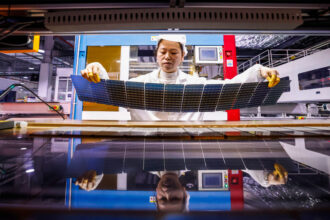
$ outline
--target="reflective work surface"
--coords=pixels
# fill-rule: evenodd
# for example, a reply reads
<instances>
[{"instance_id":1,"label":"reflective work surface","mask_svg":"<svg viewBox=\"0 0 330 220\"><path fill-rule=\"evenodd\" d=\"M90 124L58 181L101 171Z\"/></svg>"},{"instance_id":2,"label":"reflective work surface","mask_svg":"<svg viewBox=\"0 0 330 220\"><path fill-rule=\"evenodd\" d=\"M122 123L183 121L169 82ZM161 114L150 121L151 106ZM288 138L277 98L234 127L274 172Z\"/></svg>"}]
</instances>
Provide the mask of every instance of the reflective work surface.
<instances>
[{"instance_id":1,"label":"reflective work surface","mask_svg":"<svg viewBox=\"0 0 330 220\"><path fill-rule=\"evenodd\" d=\"M189 214L209 211L234 212L240 210L266 210L264 217L273 215L272 210L305 210L309 211L326 209L330 207L330 148L329 129L322 130L310 127L309 134L317 134L317 136L281 136L269 138L241 136L241 139L204 139L195 140L155 138L100 138L76 137L76 133L71 133L72 137L61 137L66 131L53 133L54 137L48 135L52 132L36 132L33 136L1 135L0 142L0 206L7 209L12 207L27 208L58 208L62 210L92 210L129 211L138 212L142 219L149 218L154 220L156 211L172 211ZM255 136L256 132L261 132L260 128L251 133L252 128L245 128L245 133ZM270 129L270 132L289 132L286 130ZM284 213L286 219L294 218ZM327 212L318 218L327 216ZM306 213L312 216L316 213ZM168 216L160 218L172 218Z\"/></svg>"}]
</instances>

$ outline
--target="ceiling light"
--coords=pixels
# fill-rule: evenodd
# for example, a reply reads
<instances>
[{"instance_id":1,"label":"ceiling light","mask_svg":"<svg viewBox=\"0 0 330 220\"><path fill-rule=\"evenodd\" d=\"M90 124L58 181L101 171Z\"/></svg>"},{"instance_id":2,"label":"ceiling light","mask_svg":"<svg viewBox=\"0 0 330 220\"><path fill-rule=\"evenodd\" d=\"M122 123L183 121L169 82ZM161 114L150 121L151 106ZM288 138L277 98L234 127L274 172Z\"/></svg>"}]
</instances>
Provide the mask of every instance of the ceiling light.
<instances>
[{"instance_id":1,"label":"ceiling light","mask_svg":"<svg viewBox=\"0 0 330 220\"><path fill-rule=\"evenodd\" d=\"M34 70L34 67L30 67L27 69L31 70Z\"/></svg>"},{"instance_id":2,"label":"ceiling light","mask_svg":"<svg viewBox=\"0 0 330 220\"><path fill-rule=\"evenodd\" d=\"M22 147L22 148L19 149L21 150L27 150L27 148L26 147Z\"/></svg>"},{"instance_id":3,"label":"ceiling light","mask_svg":"<svg viewBox=\"0 0 330 220\"><path fill-rule=\"evenodd\" d=\"M41 53L45 53L45 51L41 49L39 49L38 52Z\"/></svg>"},{"instance_id":4,"label":"ceiling light","mask_svg":"<svg viewBox=\"0 0 330 220\"><path fill-rule=\"evenodd\" d=\"M24 172L28 173L31 173L35 171L34 169L29 169Z\"/></svg>"}]
</instances>

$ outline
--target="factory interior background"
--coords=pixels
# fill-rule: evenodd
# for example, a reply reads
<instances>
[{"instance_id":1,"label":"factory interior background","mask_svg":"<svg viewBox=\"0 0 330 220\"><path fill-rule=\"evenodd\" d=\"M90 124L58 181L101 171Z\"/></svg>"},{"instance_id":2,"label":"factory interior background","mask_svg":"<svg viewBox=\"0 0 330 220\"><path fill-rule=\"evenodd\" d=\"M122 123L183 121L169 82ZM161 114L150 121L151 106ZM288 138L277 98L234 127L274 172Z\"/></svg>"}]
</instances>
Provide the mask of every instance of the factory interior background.
<instances>
[{"instance_id":1,"label":"factory interior background","mask_svg":"<svg viewBox=\"0 0 330 220\"><path fill-rule=\"evenodd\" d=\"M0 210L5 219L75 218L164 219L196 219L202 217L236 219L250 218L328 219L330 203L330 28L330 4L323 1L181 1L53 1L49 0L37 4L33 1L5 1L0 3ZM71 76L76 75L89 63L100 62L105 68L111 80L126 80L146 74L158 68L154 52L156 48L153 38L160 34L186 34L188 52L179 68L187 74L215 80L225 80L227 67L235 67L234 73L240 74L256 64L276 69L282 80L290 80L290 84L279 97L276 104L205 113L203 122L177 121L144 122L131 120L130 111L123 107L79 100ZM184 189L183 198L175 198L166 202L166 196L159 197L160 184L166 177L166 172L174 174ZM205 46L214 48L219 57L216 61L202 62L196 53ZM231 40L231 49L225 48L227 38ZM82 183L92 181L93 187Z\"/></svg>"}]
</instances>

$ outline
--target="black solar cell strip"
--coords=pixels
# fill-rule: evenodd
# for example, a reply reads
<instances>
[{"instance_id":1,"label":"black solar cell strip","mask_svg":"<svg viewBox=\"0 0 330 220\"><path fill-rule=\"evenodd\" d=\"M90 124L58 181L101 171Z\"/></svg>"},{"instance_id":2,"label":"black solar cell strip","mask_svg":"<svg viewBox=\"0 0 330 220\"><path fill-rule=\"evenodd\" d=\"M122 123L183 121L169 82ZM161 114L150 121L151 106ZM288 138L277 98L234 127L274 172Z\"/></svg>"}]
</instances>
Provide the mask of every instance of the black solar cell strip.
<instances>
[{"instance_id":1,"label":"black solar cell strip","mask_svg":"<svg viewBox=\"0 0 330 220\"><path fill-rule=\"evenodd\" d=\"M225 162L227 167L227 169L246 169L243 162L241 158L225 158Z\"/></svg>"},{"instance_id":2,"label":"black solar cell strip","mask_svg":"<svg viewBox=\"0 0 330 220\"><path fill-rule=\"evenodd\" d=\"M216 110L219 111L223 110L227 110L231 109L235 101L239 90L241 86L241 84L225 84L222 89L219 100L217 104Z\"/></svg>"},{"instance_id":3,"label":"black solar cell strip","mask_svg":"<svg viewBox=\"0 0 330 220\"><path fill-rule=\"evenodd\" d=\"M142 142L132 141L130 142L126 142L126 149L125 158L124 171L135 170L143 170L143 163L144 147L144 143Z\"/></svg>"},{"instance_id":4,"label":"black solar cell strip","mask_svg":"<svg viewBox=\"0 0 330 220\"><path fill-rule=\"evenodd\" d=\"M268 86L268 82L260 82L255 90L254 93L249 102L247 105L247 107L254 107L261 106L270 89Z\"/></svg>"},{"instance_id":5,"label":"black solar cell strip","mask_svg":"<svg viewBox=\"0 0 330 220\"><path fill-rule=\"evenodd\" d=\"M127 104L129 108L140 109L145 109L145 96L144 94L145 90L144 86L145 84L141 82L136 82L126 81L127 102Z\"/></svg>"},{"instance_id":6,"label":"black solar cell strip","mask_svg":"<svg viewBox=\"0 0 330 220\"><path fill-rule=\"evenodd\" d=\"M180 170L185 170L185 166L182 147L182 143L180 142L174 142L176 141L170 142L165 141L163 142L164 146L164 150L165 164L165 169L168 171L173 170L171 171Z\"/></svg>"},{"instance_id":7,"label":"black solar cell strip","mask_svg":"<svg viewBox=\"0 0 330 220\"><path fill-rule=\"evenodd\" d=\"M158 171L163 170L165 169L164 164L164 153L163 146L162 142L158 142L154 141L156 142L147 142L145 143L144 158L144 170L149 171Z\"/></svg>"},{"instance_id":8,"label":"black solar cell strip","mask_svg":"<svg viewBox=\"0 0 330 220\"><path fill-rule=\"evenodd\" d=\"M94 102L91 86L90 88L90 82L82 77L82 76L71 75L72 82L77 93L79 100L84 101Z\"/></svg>"},{"instance_id":9,"label":"black solar cell strip","mask_svg":"<svg viewBox=\"0 0 330 220\"><path fill-rule=\"evenodd\" d=\"M121 107L127 107L126 93L125 86L125 81L115 80L106 80L107 90L108 88L108 93L110 97L110 101L112 104L113 105Z\"/></svg>"},{"instance_id":10,"label":"black solar cell strip","mask_svg":"<svg viewBox=\"0 0 330 220\"><path fill-rule=\"evenodd\" d=\"M145 86L145 101L146 109L150 110L159 111L163 111L164 107L164 88L165 84L146 83Z\"/></svg>"},{"instance_id":11,"label":"black solar cell strip","mask_svg":"<svg viewBox=\"0 0 330 220\"><path fill-rule=\"evenodd\" d=\"M263 166L260 161L259 158L244 158L243 160L245 165L247 169L254 170L263 170Z\"/></svg>"},{"instance_id":12,"label":"black solar cell strip","mask_svg":"<svg viewBox=\"0 0 330 220\"><path fill-rule=\"evenodd\" d=\"M216 110L217 103L223 86L222 84L205 84L203 92L201 102L199 110L201 112L212 112Z\"/></svg>"},{"instance_id":13,"label":"black solar cell strip","mask_svg":"<svg viewBox=\"0 0 330 220\"><path fill-rule=\"evenodd\" d=\"M262 104L263 105L272 105L276 104L278 100L284 91L286 90L290 83L290 80L281 80L277 85L271 88L268 94Z\"/></svg>"},{"instance_id":14,"label":"black solar cell strip","mask_svg":"<svg viewBox=\"0 0 330 220\"><path fill-rule=\"evenodd\" d=\"M274 170L274 164L276 163L276 159L274 158L263 158L259 159L259 160L262 164L264 170L266 170L270 171Z\"/></svg>"},{"instance_id":15,"label":"black solar cell strip","mask_svg":"<svg viewBox=\"0 0 330 220\"><path fill-rule=\"evenodd\" d=\"M183 150L184 148L185 162L186 168L190 170L206 169L206 166L203 154L201 147L200 142L195 142L191 141L193 142L185 142L182 144Z\"/></svg>"},{"instance_id":16,"label":"black solar cell strip","mask_svg":"<svg viewBox=\"0 0 330 220\"><path fill-rule=\"evenodd\" d=\"M197 85L192 84L190 85L186 85L184 90L184 94L182 106L181 112L198 112L199 108L204 85L202 84L195 84Z\"/></svg>"},{"instance_id":17,"label":"black solar cell strip","mask_svg":"<svg viewBox=\"0 0 330 220\"><path fill-rule=\"evenodd\" d=\"M207 169L225 169L226 167L222 156L221 151L219 147L219 143L215 141L204 141L200 143L202 143L202 147L205 160Z\"/></svg>"},{"instance_id":18,"label":"black solar cell strip","mask_svg":"<svg viewBox=\"0 0 330 220\"><path fill-rule=\"evenodd\" d=\"M234 104L232 108L233 109L238 109L247 107L250 100L258 84L259 83L243 83L241 87L237 96L236 102Z\"/></svg>"},{"instance_id":19,"label":"black solar cell strip","mask_svg":"<svg viewBox=\"0 0 330 220\"><path fill-rule=\"evenodd\" d=\"M181 111L182 99L184 87L184 85L180 84L166 84L165 87L164 106L164 111L169 112L179 112Z\"/></svg>"},{"instance_id":20,"label":"black solar cell strip","mask_svg":"<svg viewBox=\"0 0 330 220\"><path fill-rule=\"evenodd\" d=\"M110 105L111 103L110 97L108 92L105 80L102 80L98 83L90 83L90 85L92 92L93 97L95 102L102 104L106 104Z\"/></svg>"}]
</instances>

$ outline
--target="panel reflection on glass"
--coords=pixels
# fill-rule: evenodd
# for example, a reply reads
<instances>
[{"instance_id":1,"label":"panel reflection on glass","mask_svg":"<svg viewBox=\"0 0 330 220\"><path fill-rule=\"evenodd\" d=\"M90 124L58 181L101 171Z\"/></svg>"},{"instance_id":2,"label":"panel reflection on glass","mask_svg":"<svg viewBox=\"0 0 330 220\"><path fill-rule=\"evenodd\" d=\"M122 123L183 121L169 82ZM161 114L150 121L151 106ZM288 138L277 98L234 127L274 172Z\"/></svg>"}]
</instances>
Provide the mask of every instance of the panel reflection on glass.
<instances>
[{"instance_id":1,"label":"panel reflection on glass","mask_svg":"<svg viewBox=\"0 0 330 220\"><path fill-rule=\"evenodd\" d=\"M255 140L190 140L142 139L138 141L120 139L97 141L74 138L35 138L23 139L0 139L1 173L1 191L0 202L1 206L16 205L32 206L122 210L153 210L186 212L191 211L210 211L248 209L316 208L329 206L330 197L329 193L329 139L311 138L292 138Z\"/></svg>"}]
</instances>

